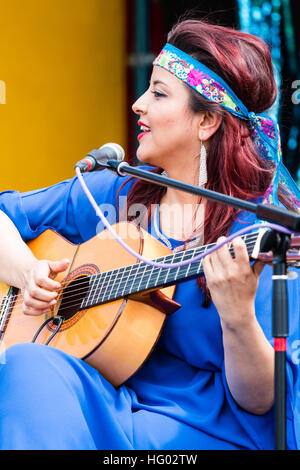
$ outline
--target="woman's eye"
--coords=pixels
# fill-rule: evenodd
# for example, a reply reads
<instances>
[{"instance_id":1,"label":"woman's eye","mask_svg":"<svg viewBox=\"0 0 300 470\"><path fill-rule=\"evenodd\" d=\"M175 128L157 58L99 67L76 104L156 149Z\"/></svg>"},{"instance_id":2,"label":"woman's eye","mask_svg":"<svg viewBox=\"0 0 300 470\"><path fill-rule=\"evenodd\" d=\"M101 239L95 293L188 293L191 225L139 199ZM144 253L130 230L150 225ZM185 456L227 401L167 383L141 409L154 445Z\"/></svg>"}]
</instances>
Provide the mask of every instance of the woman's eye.
<instances>
[{"instance_id":1,"label":"woman's eye","mask_svg":"<svg viewBox=\"0 0 300 470\"><path fill-rule=\"evenodd\" d=\"M166 95L157 91L152 91L152 93L153 93L155 97L159 98L160 97L165 97Z\"/></svg>"}]
</instances>

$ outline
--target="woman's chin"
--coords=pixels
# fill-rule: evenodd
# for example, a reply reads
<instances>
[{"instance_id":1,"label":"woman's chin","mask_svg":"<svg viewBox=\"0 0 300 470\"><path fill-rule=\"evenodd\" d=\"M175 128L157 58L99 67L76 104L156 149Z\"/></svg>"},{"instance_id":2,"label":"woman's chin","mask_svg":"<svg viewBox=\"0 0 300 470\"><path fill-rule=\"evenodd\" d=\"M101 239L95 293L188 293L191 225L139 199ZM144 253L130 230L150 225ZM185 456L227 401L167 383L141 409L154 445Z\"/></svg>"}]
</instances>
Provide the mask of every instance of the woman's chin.
<instances>
[{"instance_id":1,"label":"woman's chin","mask_svg":"<svg viewBox=\"0 0 300 470\"><path fill-rule=\"evenodd\" d=\"M138 147L136 153L136 155L139 161L143 163L148 164L152 166L156 166L160 167L162 163L163 160L164 162L164 155L160 152L151 151L151 150L150 146L143 145L143 143L141 143Z\"/></svg>"},{"instance_id":2,"label":"woman's chin","mask_svg":"<svg viewBox=\"0 0 300 470\"><path fill-rule=\"evenodd\" d=\"M151 165L155 165L154 161L155 159L152 154L148 154L150 153L144 151L139 147L137 150L136 156L140 162Z\"/></svg>"}]
</instances>

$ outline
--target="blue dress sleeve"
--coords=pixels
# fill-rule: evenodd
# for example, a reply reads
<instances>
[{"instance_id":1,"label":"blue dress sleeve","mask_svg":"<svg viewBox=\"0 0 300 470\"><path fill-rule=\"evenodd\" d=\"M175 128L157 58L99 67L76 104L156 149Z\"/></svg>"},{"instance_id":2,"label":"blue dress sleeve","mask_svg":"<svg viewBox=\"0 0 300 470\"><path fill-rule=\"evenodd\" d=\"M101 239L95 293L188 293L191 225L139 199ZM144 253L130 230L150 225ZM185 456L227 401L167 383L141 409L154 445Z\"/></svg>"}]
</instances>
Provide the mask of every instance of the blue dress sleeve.
<instances>
[{"instance_id":1,"label":"blue dress sleeve","mask_svg":"<svg viewBox=\"0 0 300 470\"><path fill-rule=\"evenodd\" d=\"M77 177L46 188L22 193L15 191L7 191L0 193L0 209L8 215L15 224L25 242L35 238L47 229L53 229L73 243L81 243L95 236L99 228L99 219L84 192ZM107 170L82 175L86 184L98 205L106 212L110 223L117 222L116 200L118 191L123 183L128 182L125 186L127 191L131 183L128 177L122 178Z\"/></svg>"}]
</instances>

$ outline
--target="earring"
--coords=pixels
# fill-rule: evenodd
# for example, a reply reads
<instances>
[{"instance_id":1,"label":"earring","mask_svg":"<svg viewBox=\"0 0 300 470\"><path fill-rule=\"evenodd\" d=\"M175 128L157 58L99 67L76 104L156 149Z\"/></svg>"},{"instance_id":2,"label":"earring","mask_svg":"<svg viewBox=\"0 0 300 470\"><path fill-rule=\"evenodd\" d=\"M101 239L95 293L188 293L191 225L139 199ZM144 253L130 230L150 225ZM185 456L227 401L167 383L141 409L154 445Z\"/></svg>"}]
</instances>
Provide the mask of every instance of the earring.
<instances>
[{"instance_id":1,"label":"earring","mask_svg":"<svg viewBox=\"0 0 300 470\"><path fill-rule=\"evenodd\" d=\"M199 181L198 183L199 187L204 187L207 182L207 156L206 149L203 143L201 142L200 160L199 171Z\"/></svg>"}]
</instances>

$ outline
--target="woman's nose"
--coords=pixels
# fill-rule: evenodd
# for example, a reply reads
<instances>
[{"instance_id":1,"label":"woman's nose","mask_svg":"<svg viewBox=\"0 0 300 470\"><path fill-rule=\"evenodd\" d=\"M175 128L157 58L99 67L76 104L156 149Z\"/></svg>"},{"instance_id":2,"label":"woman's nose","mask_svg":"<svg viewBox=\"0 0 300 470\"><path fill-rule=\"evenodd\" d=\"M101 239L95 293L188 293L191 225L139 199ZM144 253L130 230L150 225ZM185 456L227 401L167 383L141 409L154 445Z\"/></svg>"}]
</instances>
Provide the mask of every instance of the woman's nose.
<instances>
[{"instance_id":1,"label":"woman's nose","mask_svg":"<svg viewBox=\"0 0 300 470\"><path fill-rule=\"evenodd\" d=\"M132 108L133 112L140 115L145 113L147 109L146 96L146 92L136 100L134 104L133 102Z\"/></svg>"}]
</instances>

